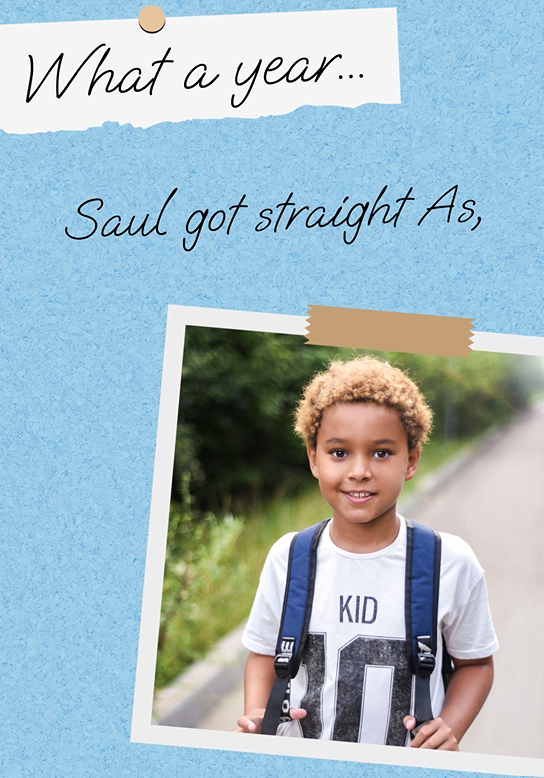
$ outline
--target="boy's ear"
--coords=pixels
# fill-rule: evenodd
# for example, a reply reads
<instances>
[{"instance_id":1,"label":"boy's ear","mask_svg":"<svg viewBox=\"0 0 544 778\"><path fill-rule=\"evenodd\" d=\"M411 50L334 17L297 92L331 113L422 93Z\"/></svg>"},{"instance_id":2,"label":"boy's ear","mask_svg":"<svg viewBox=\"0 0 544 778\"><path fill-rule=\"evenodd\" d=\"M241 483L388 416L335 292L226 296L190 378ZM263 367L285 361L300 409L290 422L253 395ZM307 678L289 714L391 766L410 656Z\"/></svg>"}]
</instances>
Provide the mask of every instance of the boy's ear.
<instances>
[{"instance_id":1,"label":"boy's ear","mask_svg":"<svg viewBox=\"0 0 544 778\"><path fill-rule=\"evenodd\" d=\"M419 444L416 448L409 452L408 463L405 477L405 481L411 480L414 476L417 470L421 452L421 447Z\"/></svg>"},{"instance_id":2,"label":"boy's ear","mask_svg":"<svg viewBox=\"0 0 544 778\"><path fill-rule=\"evenodd\" d=\"M316 462L316 450L312 448L309 444L306 449L308 457L310 469L313 476L317 479L319 478L317 465Z\"/></svg>"}]
</instances>

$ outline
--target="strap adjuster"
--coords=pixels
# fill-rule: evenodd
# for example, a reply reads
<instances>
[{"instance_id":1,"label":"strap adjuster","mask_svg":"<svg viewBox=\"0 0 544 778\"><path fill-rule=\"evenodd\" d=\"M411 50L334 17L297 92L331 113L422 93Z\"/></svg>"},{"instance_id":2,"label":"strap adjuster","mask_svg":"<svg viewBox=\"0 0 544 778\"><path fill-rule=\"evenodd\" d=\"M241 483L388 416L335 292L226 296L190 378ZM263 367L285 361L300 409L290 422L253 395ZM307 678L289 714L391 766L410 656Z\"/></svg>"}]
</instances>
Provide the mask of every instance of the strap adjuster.
<instances>
[{"instance_id":1,"label":"strap adjuster","mask_svg":"<svg viewBox=\"0 0 544 778\"><path fill-rule=\"evenodd\" d=\"M287 678L291 673L291 669L295 644L295 638L282 638L279 646L280 651L276 656L274 662L276 673L280 678Z\"/></svg>"},{"instance_id":2,"label":"strap adjuster","mask_svg":"<svg viewBox=\"0 0 544 778\"><path fill-rule=\"evenodd\" d=\"M416 675L424 679L429 678L435 668L436 660L431 648L429 636L416 637L418 650L416 656L417 657L415 671Z\"/></svg>"},{"instance_id":3,"label":"strap adjuster","mask_svg":"<svg viewBox=\"0 0 544 778\"><path fill-rule=\"evenodd\" d=\"M434 655L426 653L418 653L417 658L416 673L419 677L423 678L427 678L431 675L435 668L436 662Z\"/></svg>"}]
</instances>

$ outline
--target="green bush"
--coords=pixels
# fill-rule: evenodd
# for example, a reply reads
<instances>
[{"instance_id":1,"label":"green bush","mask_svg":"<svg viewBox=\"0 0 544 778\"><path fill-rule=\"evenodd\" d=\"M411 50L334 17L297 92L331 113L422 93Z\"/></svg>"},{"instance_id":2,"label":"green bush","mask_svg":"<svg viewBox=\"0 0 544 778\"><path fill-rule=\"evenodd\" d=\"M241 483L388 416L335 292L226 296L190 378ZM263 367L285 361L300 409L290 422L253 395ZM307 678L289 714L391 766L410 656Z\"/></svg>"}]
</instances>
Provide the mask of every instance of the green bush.
<instances>
[{"instance_id":1,"label":"green bush","mask_svg":"<svg viewBox=\"0 0 544 778\"><path fill-rule=\"evenodd\" d=\"M289 499L281 499L255 510L245 521L230 517L207 524L207 530L200 543L194 542L175 557L168 551L165 569L158 654L155 683L158 689L168 683L194 661L204 655L224 635L238 624L249 613L262 567L268 551L277 538L290 531L297 531L326 517L330 510L322 499L318 488L309 494ZM179 518L174 508L171 516L176 523Z\"/></svg>"},{"instance_id":2,"label":"green bush","mask_svg":"<svg viewBox=\"0 0 544 778\"><path fill-rule=\"evenodd\" d=\"M196 659L202 656L225 631L225 625L233 626L238 623L244 614L239 612L239 594L247 578L247 564L236 555L236 545L244 526L242 521L230 517L210 525L205 536L206 542L197 546L198 553L182 553L176 558L168 554L165 568L156 678L156 685L160 687L169 681ZM178 518L174 511L172 517L174 521Z\"/></svg>"}]
</instances>

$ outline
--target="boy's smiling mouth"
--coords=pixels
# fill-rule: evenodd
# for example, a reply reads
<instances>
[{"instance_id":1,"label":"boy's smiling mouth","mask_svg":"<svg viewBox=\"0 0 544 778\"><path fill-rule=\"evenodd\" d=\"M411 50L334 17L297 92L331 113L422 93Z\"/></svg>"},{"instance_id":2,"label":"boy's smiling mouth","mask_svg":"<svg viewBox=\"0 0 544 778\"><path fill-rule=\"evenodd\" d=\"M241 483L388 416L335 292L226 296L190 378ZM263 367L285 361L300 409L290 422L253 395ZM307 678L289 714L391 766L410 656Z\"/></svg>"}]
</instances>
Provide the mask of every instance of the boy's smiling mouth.
<instances>
[{"instance_id":1,"label":"boy's smiling mouth","mask_svg":"<svg viewBox=\"0 0 544 778\"><path fill-rule=\"evenodd\" d=\"M350 501L360 503L366 502L372 498L376 493L368 491L343 491L343 493Z\"/></svg>"}]
</instances>

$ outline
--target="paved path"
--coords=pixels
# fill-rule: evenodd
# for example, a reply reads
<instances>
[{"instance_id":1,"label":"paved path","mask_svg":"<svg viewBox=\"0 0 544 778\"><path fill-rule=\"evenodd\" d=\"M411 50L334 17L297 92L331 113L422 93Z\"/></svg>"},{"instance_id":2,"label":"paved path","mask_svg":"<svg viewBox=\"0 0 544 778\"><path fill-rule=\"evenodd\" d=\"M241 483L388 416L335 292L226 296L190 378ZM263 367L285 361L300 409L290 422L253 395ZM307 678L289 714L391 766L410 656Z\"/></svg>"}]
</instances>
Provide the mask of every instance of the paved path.
<instances>
[{"instance_id":1,"label":"paved path","mask_svg":"<svg viewBox=\"0 0 544 778\"><path fill-rule=\"evenodd\" d=\"M511 427L497 441L493 441L442 490L431 497L414 517L429 526L459 535L471 545L485 570L492 615L500 646L495 658L495 683L486 705L463 741L463 750L502 755L544 757L544 407Z\"/></svg>"},{"instance_id":2,"label":"paved path","mask_svg":"<svg viewBox=\"0 0 544 778\"><path fill-rule=\"evenodd\" d=\"M496 676L493 690L479 717L463 741L463 750L500 755L544 757L544 411L542 407L528 416L520 419L497 438L489 440L475 457L425 500L410 516L432 527L460 535L472 546L485 570L494 622L501 648L496 656ZM233 730L242 705L242 688L238 685L224 700L224 704L215 708L211 716L204 718L196 725L203 728Z\"/></svg>"}]
</instances>

